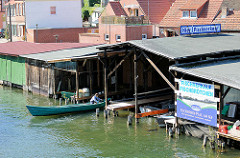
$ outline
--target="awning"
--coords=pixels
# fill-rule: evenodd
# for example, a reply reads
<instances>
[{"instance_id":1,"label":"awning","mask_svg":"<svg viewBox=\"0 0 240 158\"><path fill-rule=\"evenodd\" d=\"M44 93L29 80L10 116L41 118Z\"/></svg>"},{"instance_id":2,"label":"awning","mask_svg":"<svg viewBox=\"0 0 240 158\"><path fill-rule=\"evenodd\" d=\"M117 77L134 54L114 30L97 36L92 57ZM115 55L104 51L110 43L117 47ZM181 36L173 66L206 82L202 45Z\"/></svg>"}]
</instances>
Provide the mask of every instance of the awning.
<instances>
[{"instance_id":1,"label":"awning","mask_svg":"<svg viewBox=\"0 0 240 158\"><path fill-rule=\"evenodd\" d=\"M170 69L185 74L197 77L211 81L228 86L234 88L238 89L240 90L240 63L240 58L239 55L237 59L214 60L210 61L198 62L187 64L171 66Z\"/></svg>"}]
</instances>

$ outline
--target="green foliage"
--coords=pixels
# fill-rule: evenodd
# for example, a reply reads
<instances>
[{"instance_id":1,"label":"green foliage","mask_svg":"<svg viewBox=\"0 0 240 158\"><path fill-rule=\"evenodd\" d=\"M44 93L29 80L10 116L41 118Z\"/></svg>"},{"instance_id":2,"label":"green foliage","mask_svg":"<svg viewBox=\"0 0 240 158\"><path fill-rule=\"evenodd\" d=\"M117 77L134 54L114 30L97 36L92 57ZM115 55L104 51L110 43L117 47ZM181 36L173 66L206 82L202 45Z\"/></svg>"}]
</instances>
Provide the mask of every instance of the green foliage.
<instances>
[{"instance_id":1,"label":"green foliage","mask_svg":"<svg viewBox=\"0 0 240 158\"><path fill-rule=\"evenodd\" d=\"M94 7L95 4L100 4L101 2L101 0L89 0L89 6Z\"/></svg>"},{"instance_id":2,"label":"green foliage","mask_svg":"<svg viewBox=\"0 0 240 158\"><path fill-rule=\"evenodd\" d=\"M96 7L99 7L100 5L101 0L83 0L84 6L83 4L82 11L82 18L84 21L88 20L88 19Z\"/></svg>"}]
</instances>

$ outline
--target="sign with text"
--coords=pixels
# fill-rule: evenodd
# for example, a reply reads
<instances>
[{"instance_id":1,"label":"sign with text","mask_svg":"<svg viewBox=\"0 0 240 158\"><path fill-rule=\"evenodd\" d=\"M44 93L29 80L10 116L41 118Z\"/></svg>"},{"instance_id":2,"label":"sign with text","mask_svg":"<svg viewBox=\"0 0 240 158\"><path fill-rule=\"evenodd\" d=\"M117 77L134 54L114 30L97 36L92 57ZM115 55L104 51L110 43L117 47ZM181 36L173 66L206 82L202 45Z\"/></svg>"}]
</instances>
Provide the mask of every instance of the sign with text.
<instances>
[{"instance_id":1,"label":"sign with text","mask_svg":"<svg viewBox=\"0 0 240 158\"><path fill-rule=\"evenodd\" d=\"M197 82L185 80L179 80L179 92L177 98L177 117L178 117L200 123L212 126L217 127L217 102L215 101L214 94L214 85Z\"/></svg>"},{"instance_id":2,"label":"sign with text","mask_svg":"<svg viewBox=\"0 0 240 158\"><path fill-rule=\"evenodd\" d=\"M197 25L181 26L180 29L180 34L183 35L197 34L208 33L217 33L221 32L221 24L211 24L209 25Z\"/></svg>"}]
</instances>

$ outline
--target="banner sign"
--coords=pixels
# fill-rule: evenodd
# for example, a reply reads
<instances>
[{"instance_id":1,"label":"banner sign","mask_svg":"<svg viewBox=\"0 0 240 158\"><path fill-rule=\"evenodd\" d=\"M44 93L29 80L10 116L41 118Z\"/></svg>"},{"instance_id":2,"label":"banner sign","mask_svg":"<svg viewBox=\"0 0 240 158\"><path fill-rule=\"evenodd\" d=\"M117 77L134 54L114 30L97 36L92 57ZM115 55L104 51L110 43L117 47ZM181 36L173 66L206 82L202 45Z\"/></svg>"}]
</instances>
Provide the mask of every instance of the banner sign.
<instances>
[{"instance_id":1,"label":"banner sign","mask_svg":"<svg viewBox=\"0 0 240 158\"><path fill-rule=\"evenodd\" d=\"M211 24L209 25L197 25L181 26L180 29L180 34L183 35L197 34L208 33L217 33L221 32L221 24Z\"/></svg>"},{"instance_id":2,"label":"banner sign","mask_svg":"<svg viewBox=\"0 0 240 158\"><path fill-rule=\"evenodd\" d=\"M177 117L178 117L196 122L197 122L212 126L217 127L217 103L214 98L214 85L197 82L185 80L179 80L179 91L177 99Z\"/></svg>"}]
</instances>

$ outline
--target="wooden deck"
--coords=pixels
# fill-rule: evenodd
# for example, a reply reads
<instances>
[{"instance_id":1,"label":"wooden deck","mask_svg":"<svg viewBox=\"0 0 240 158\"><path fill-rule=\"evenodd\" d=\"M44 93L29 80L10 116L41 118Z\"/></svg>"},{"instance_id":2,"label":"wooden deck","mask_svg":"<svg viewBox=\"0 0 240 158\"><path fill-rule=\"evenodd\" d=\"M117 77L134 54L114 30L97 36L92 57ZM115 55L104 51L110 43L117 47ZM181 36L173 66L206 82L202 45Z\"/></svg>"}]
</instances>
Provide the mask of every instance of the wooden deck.
<instances>
[{"instance_id":1,"label":"wooden deck","mask_svg":"<svg viewBox=\"0 0 240 158\"><path fill-rule=\"evenodd\" d=\"M238 141L240 141L240 136L238 137L239 136L234 136L230 134L220 133L222 132L216 132L218 138L221 137L232 139Z\"/></svg>"},{"instance_id":2,"label":"wooden deck","mask_svg":"<svg viewBox=\"0 0 240 158\"><path fill-rule=\"evenodd\" d=\"M130 101L126 102L122 102L111 104L107 107L108 110L115 111L119 110L128 109L135 108L135 101ZM145 99L138 100L138 105L143 105L148 103L152 103L165 100L173 98L172 97L172 95L168 95L166 96L162 96L153 98Z\"/></svg>"}]
</instances>

